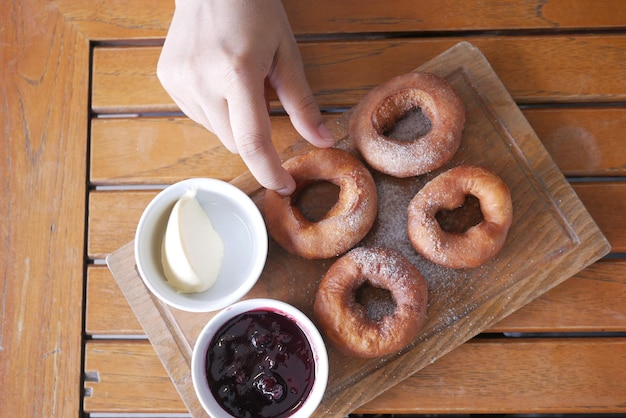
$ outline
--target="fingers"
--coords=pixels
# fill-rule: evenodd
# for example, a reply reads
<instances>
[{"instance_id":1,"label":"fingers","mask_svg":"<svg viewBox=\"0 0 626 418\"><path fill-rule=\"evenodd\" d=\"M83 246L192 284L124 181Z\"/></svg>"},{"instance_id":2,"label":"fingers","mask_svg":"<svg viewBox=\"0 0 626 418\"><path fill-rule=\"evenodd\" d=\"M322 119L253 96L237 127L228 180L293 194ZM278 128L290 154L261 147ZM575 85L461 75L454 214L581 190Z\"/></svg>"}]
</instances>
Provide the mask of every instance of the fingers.
<instances>
[{"instance_id":1,"label":"fingers","mask_svg":"<svg viewBox=\"0 0 626 418\"><path fill-rule=\"evenodd\" d=\"M269 117L266 106L263 84L259 83L248 82L239 84L240 88L228 98L228 108L233 137L240 155L254 176L262 186L275 191L283 195L289 195L295 190L295 182L289 173L282 167L280 159L271 140L271 131Z\"/></svg>"},{"instance_id":2,"label":"fingers","mask_svg":"<svg viewBox=\"0 0 626 418\"><path fill-rule=\"evenodd\" d=\"M229 122L228 105L226 99L214 94L206 94L211 91L210 86L205 86L204 80L194 82L186 78L184 72L176 68L170 68L162 55L157 68L157 75L162 85L176 104L185 115L195 122L203 126L218 137L223 144L230 152L237 153L237 147L233 137ZM187 87L193 84L196 88L191 90ZM194 79L191 76L187 78Z\"/></svg>"},{"instance_id":3,"label":"fingers","mask_svg":"<svg viewBox=\"0 0 626 418\"><path fill-rule=\"evenodd\" d=\"M298 48L293 37L289 37L281 46L277 52L275 64L269 79L276 92L281 103L290 117L292 124L303 137L312 144L319 147L331 147L335 142L335 138L324 124L319 108L306 79Z\"/></svg>"},{"instance_id":4,"label":"fingers","mask_svg":"<svg viewBox=\"0 0 626 418\"><path fill-rule=\"evenodd\" d=\"M164 77L162 83L174 101L189 118L202 125L217 136L226 148L233 153L239 153L251 172L261 185L285 195L291 194L295 188L295 182L283 167L272 143L267 100L265 96L265 88L264 77L251 73L237 74L239 79L223 84L230 86L225 92L224 96L217 94L202 94L201 92L212 91L202 80L192 84L197 88L191 92L187 87L190 81L183 81L184 75L173 72ZM161 68L156 73L163 75L165 69ZM181 96L177 93L181 91L187 92Z\"/></svg>"},{"instance_id":5,"label":"fingers","mask_svg":"<svg viewBox=\"0 0 626 418\"><path fill-rule=\"evenodd\" d=\"M157 67L157 74L163 86L183 112L190 118L218 136L222 143L232 152L239 153L251 172L263 186L288 195L295 189L294 180L281 165L280 160L272 143L264 82L267 78L278 94L295 127L302 136L313 144L322 147L331 146L335 140L323 124L320 112L305 78L297 46L280 0L269 2L241 2L214 0L191 0L177 3Z\"/></svg>"},{"instance_id":6,"label":"fingers","mask_svg":"<svg viewBox=\"0 0 626 418\"><path fill-rule=\"evenodd\" d=\"M224 99L219 99L207 102L198 100L190 102L179 98L170 93L174 101L185 115L195 122L203 126L218 137L224 146L232 153L238 153L238 149L232 133L229 121L229 114L227 101Z\"/></svg>"},{"instance_id":7,"label":"fingers","mask_svg":"<svg viewBox=\"0 0 626 418\"><path fill-rule=\"evenodd\" d=\"M238 147L233 134L230 124L229 108L227 100L222 98L220 98L215 101L207 102L203 108L203 112L208 120L209 120L212 127L211 131L217 136L225 147L232 153L238 153Z\"/></svg>"}]
</instances>

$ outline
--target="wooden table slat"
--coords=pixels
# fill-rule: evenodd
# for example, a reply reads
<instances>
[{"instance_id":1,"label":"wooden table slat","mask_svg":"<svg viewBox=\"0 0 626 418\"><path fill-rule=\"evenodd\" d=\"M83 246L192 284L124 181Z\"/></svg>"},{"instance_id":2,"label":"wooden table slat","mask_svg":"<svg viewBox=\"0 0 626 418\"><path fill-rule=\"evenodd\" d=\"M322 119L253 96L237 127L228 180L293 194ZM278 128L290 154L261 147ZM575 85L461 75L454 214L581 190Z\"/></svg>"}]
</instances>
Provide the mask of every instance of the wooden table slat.
<instances>
[{"instance_id":1,"label":"wooden table slat","mask_svg":"<svg viewBox=\"0 0 626 418\"><path fill-rule=\"evenodd\" d=\"M109 269L103 265L96 266L92 265L87 270L86 296L85 332L91 336L145 335L144 331L127 301L113 277Z\"/></svg>"},{"instance_id":2,"label":"wooden table slat","mask_svg":"<svg viewBox=\"0 0 626 418\"><path fill-rule=\"evenodd\" d=\"M566 339L473 340L424 369L422 373L415 374L389 391L360 408L357 412L390 413L526 413L530 414L585 413L626 413L626 340L622 338L598 339Z\"/></svg>"},{"instance_id":3,"label":"wooden table slat","mask_svg":"<svg viewBox=\"0 0 626 418\"><path fill-rule=\"evenodd\" d=\"M89 204L89 209L91 213L88 228L88 256L93 259L102 259L120 247L133 239L137 223L145 207L159 191L95 191L90 193ZM572 186L611 244L613 252L626 252L626 226L621 221L626 210L626 182L609 182L592 184L576 183Z\"/></svg>"},{"instance_id":4,"label":"wooden table slat","mask_svg":"<svg viewBox=\"0 0 626 418\"><path fill-rule=\"evenodd\" d=\"M570 332L592 332L600 330L606 332L626 332L626 260L605 260L593 264L485 331L514 333L543 332L559 333ZM145 333L110 272L105 266L93 266L88 269L86 324L86 332L93 336L130 335L141 335Z\"/></svg>"},{"instance_id":5,"label":"wooden table slat","mask_svg":"<svg viewBox=\"0 0 626 418\"><path fill-rule=\"evenodd\" d=\"M239 155L229 153L217 138L201 126L186 118L140 117L130 118L92 119L91 141L90 182L94 185L120 185L169 184L191 177L213 177L228 181L247 170ZM621 133L626 130L626 108L595 108L569 108L525 109L523 113L565 176L626 176L626 144ZM272 139L277 150L284 149L299 136L289 121L288 117L278 116L271 118L272 128ZM337 117L329 114L327 120Z\"/></svg>"},{"instance_id":6,"label":"wooden table slat","mask_svg":"<svg viewBox=\"0 0 626 418\"><path fill-rule=\"evenodd\" d=\"M185 406L177 392L169 376L163 367L152 346L147 340L127 341L94 341L86 343L85 368L85 373L88 377L85 383L86 395L84 399L84 408L86 412L187 412Z\"/></svg>"},{"instance_id":7,"label":"wooden table slat","mask_svg":"<svg viewBox=\"0 0 626 418\"><path fill-rule=\"evenodd\" d=\"M581 338L547 339L512 339L479 339L468 342L362 406L355 413L387 413L573 413L583 411L590 413L626 413L626 338L589 339ZM91 341L86 346L86 371L96 378L86 383L90 396L85 397L85 409L89 412L142 412L146 413L185 412L184 407L156 354L147 341Z\"/></svg>"},{"instance_id":8,"label":"wooden table slat","mask_svg":"<svg viewBox=\"0 0 626 418\"><path fill-rule=\"evenodd\" d=\"M626 142L623 134L626 130L626 108L621 107L584 107L560 108L562 107L524 109L523 113L562 172L567 176L626 176Z\"/></svg>"},{"instance_id":9,"label":"wooden table slat","mask_svg":"<svg viewBox=\"0 0 626 418\"><path fill-rule=\"evenodd\" d=\"M461 2L453 0L447 0L435 2L420 2L418 8L413 0L396 0L391 4L373 0L342 1L324 0L316 2L303 2L299 0L284 0L284 4L295 32L299 34L337 33L339 24L342 32L387 32L391 30L397 32L428 31L491 30L570 29L623 27L626 22L626 13L618 0L606 0L590 3L583 0L562 0L549 2L516 0L504 2L496 0L483 0L479 2Z\"/></svg>"},{"instance_id":10,"label":"wooden table slat","mask_svg":"<svg viewBox=\"0 0 626 418\"><path fill-rule=\"evenodd\" d=\"M421 3L416 8L414 0L394 0L393 7L377 0L342 1L324 0L305 2L298 0L283 0L294 34L304 35L370 32L383 33L392 30L396 32L415 32L475 30L550 30L603 29L623 27L626 21L626 16L620 0L606 0L591 2L587 0L562 0L545 3L540 0L510 0L505 3L498 0L482 0L479 4L451 0ZM57 0L56 2L73 25L90 38L99 41L162 39L166 34L175 5L169 0L139 0L123 3L113 0L102 0L97 3L86 0Z\"/></svg>"},{"instance_id":11,"label":"wooden table slat","mask_svg":"<svg viewBox=\"0 0 626 418\"><path fill-rule=\"evenodd\" d=\"M320 105L326 107L354 105L373 87L395 76L409 71L463 40L470 42L482 51L517 103L582 102L611 102L626 101L626 80L621 73L622 63L626 61L626 38L613 35L544 35L536 36L435 38L324 42L305 43L300 46L308 81ZM160 85L155 71L161 47L112 48L104 47L94 49L92 109L97 113L123 113L177 111L177 107Z\"/></svg>"},{"instance_id":12,"label":"wooden table slat","mask_svg":"<svg viewBox=\"0 0 626 418\"><path fill-rule=\"evenodd\" d=\"M82 355L82 305L84 276L85 192L86 185L89 67L89 41L64 20L64 16L50 3L34 0L2 2L0 17L0 185L0 380L0 415L10 417L77 416L81 405L80 391Z\"/></svg>"}]
</instances>

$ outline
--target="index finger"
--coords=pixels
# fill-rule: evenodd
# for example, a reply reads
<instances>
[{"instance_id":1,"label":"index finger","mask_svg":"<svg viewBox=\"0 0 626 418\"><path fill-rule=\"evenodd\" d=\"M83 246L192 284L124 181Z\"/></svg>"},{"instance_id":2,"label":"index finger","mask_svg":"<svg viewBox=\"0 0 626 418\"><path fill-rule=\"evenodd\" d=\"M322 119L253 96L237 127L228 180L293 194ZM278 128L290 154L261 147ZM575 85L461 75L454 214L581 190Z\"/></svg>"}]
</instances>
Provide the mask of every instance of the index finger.
<instances>
[{"instance_id":1,"label":"index finger","mask_svg":"<svg viewBox=\"0 0 626 418\"><path fill-rule=\"evenodd\" d=\"M261 185L269 189L274 190L283 195L290 195L295 188L295 182L289 173L282 167L280 159L271 139L271 128L264 95L264 81L254 83L242 83L237 90L227 97L229 116L233 137L240 155L253 175Z\"/></svg>"}]
</instances>

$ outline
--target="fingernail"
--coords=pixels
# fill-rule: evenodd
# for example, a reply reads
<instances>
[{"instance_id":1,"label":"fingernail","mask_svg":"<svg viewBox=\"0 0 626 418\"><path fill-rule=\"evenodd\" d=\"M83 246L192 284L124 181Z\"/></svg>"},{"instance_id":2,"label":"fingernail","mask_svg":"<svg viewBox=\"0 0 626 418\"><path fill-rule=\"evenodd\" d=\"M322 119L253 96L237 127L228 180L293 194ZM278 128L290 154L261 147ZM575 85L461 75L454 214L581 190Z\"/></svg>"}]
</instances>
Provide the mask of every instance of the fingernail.
<instances>
[{"instance_id":1,"label":"fingernail","mask_svg":"<svg viewBox=\"0 0 626 418\"><path fill-rule=\"evenodd\" d=\"M292 194L293 190L291 187L285 187L275 191L277 192L277 193L284 197L286 197Z\"/></svg>"},{"instance_id":2,"label":"fingernail","mask_svg":"<svg viewBox=\"0 0 626 418\"><path fill-rule=\"evenodd\" d=\"M276 190L277 193L284 197L289 196L293 193L296 187L296 186L295 182L291 176L290 175L287 179L287 184L281 188Z\"/></svg>"},{"instance_id":3,"label":"fingernail","mask_svg":"<svg viewBox=\"0 0 626 418\"><path fill-rule=\"evenodd\" d=\"M333 144L337 141L336 140L334 136L327 126L323 123L319 125L318 130L319 133L322 138L326 141Z\"/></svg>"}]
</instances>

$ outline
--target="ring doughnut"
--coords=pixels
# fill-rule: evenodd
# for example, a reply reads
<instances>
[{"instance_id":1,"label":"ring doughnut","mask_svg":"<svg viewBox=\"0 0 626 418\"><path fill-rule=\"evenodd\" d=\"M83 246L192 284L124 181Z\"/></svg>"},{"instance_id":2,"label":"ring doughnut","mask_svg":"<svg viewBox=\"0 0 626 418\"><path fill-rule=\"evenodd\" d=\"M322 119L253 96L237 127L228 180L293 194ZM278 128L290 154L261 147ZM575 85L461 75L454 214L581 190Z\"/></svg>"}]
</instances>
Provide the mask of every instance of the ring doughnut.
<instances>
[{"instance_id":1,"label":"ring doughnut","mask_svg":"<svg viewBox=\"0 0 626 418\"><path fill-rule=\"evenodd\" d=\"M410 241L417 252L434 263L451 268L468 268L480 266L496 255L504 245L512 220L512 205L510 192L506 184L494 173L482 167L462 165L451 169L439 175L429 182L417 193L408 206L408 233ZM445 232L435 216L440 210L451 210L461 206L469 195L475 196L479 201L482 220L462 233Z\"/></svg>"},{"instance_id":2,"label":"ring doughnut","mask_svg":"<svg viewBox=\"0 0 626 418\"><path fill-rule=\"evenodd\" d=\"M399 253L391 249L358 247L347 253L332 264L319 285L314 302L314 314L329 341L339 350L347 355L366 358L378 357L398 351L410 343L424 325L426 319L428 296L427 283L415 266ZM377 318L372 318L365 307L358 302L356 296L357 290L367 282L375 288L387 289L391 294L396 309Z\"/></svg>"},{"instance_id":3,"label":"ring doughnut","mask_svg":"<svg viewBox=\"0 0 626 418\"><path fill-rule=\"evenodd\" d=\"M459 148L465 121L465 109L462 101L453 88L445 79L430 73L422 72L412 72L394 78L370 91L355 109L355 113L350 119L349 130L352 140L366 162L375 169L383 173L402 178L424 174L437 168L449 161ZM431 125L424 130L414 127L410 129L411 134L409 138L399 139L389 132L403 119L407 120L412 111L420 109Z\"/></svg>"},{"instance_id":4,"label":"ring doughnut","mask_svg":"<svg viewBox=\"0 0 626 418\"><path fill-rule=\"evenodd\" d=\"M304 154L292 158L284 164L285 169L295 178L296 190L291 196L284 197L273 191L267 189L265 197L265 218L270 235L287 251L309 259L329 258L346 252L364 238L371 228L375 220L377 212L377 190L371 173L359 159L345 151L333 148L313 149ZM334 184L340 188L338 200L330 209L323 218L316 222L309 221L296 205L297 198L300 192L309 185L319 181L327 181Z\"/></svg>"}]
</instances>

